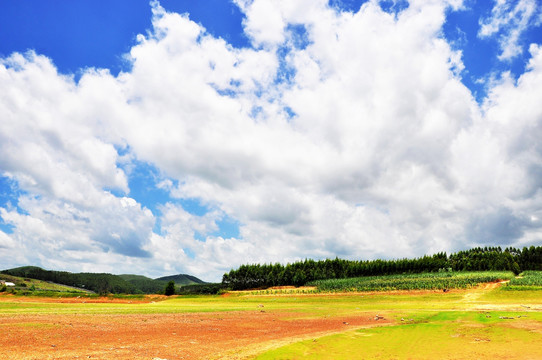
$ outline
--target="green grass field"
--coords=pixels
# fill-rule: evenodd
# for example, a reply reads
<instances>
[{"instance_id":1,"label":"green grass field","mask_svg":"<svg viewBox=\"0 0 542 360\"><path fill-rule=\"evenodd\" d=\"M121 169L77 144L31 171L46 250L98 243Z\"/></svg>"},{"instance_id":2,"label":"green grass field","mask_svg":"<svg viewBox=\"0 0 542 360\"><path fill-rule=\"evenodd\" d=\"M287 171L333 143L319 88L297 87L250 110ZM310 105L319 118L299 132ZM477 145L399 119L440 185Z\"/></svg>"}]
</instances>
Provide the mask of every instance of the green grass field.
<instances>
[{"instance_id":1,"label":"green grass field","mask_svg":"<svg viewBox=\"0 0 542 360\"><path fill-rule=\"evenodd\" d=\"M539 345L542 340L542 334L531 329L539 329L542 322L542 313L530 314L523 320L505 320L498 318L503 313L487 312L457 312L447 312L418 314L415 322L393 326L357 330L310 340L302 341L273 350L257 356L258 360L271 359L427 359L468 359L477 358L516 359L520 358L537 359L542 358L542 349ZM506 317L518 317L518 312L506 312Z\"/></svg>"}]
</instances>

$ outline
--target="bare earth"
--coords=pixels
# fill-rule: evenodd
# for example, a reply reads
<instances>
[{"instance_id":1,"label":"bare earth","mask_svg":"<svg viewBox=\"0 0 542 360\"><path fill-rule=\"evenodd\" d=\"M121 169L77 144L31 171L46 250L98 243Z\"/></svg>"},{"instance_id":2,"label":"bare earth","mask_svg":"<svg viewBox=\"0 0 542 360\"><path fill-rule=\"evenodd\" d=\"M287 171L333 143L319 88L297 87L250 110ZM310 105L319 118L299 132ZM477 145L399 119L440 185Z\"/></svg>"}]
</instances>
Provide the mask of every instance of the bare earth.
<instances>
[{"instance_id":1,"label":"bare earth","mask_svg":"<svg viewBox=\"0 0 542 360\"><path fill-rule=\"evenodd\" d=\"M16 315L0 318L0 359L169 359L241 359L269 347L356 328L386 324L388 320L380 320L377 325L370 314L347 317L291 320L291 313L237 312L174 314L84 315L77 314L59 315Z\"/></svg>"}]
</instances>

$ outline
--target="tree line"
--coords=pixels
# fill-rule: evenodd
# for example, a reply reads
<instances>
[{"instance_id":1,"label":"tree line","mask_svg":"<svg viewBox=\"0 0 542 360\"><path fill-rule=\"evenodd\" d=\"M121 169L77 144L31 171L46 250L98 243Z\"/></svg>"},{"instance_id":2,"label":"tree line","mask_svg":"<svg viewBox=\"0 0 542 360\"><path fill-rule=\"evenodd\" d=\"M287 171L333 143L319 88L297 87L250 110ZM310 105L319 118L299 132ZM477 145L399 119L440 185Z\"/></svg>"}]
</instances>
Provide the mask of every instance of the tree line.
<instances>
[{"instance_id":1,"label":"tree line","mask_svg":"<svg viewBox=\"0 0 542 360\"><path fill-rule=\"evenodd\" d=\"M345 260L337 258L316 261L309 259L284 265L279 263L271 264L247 264L224 274L220 284L197 284L182 288L181 293L191 294L206 293L216 293L226 289L238 290L290 285L301 286L309 282L317 280L349 278L354 277L444 271L483 271L487 270L504 271L512 271L516 274L526 270L542 270L542 246L533 246L520 249L510 247L503 250L499 247L479 247L450 254L449 256L444 252L411 259L406 258L390 260ZM26 278L38 279L86 289L100 294L115 293L135 294L148 293L163 293L167 282L134 275L115 275L103 273L75 273L45 270L35 266L28 266L1 271L3 273Z\"/></svg>"},{"instance_id":2,"label":"tree line","mask_svg":"<svg viewBox=\"0 0 542 360\"><path fill-rule=\"evenodd\" d=\"M315 280L334 279L367 276L444 271L472 271L495 270L513 271L516 275L525 270L542 270L542 247L531 246L518 249L510 247L503 250L499 247L479 247L449 255L444 252L411 259L406 258L390 260L345 260L337 258L317 261L309 259L284 265L279 263L271 264L251 264L243 265L223 275L222 283L223 287L238 290L290 285L301 286Z\"/></svg>"}]
</instances>

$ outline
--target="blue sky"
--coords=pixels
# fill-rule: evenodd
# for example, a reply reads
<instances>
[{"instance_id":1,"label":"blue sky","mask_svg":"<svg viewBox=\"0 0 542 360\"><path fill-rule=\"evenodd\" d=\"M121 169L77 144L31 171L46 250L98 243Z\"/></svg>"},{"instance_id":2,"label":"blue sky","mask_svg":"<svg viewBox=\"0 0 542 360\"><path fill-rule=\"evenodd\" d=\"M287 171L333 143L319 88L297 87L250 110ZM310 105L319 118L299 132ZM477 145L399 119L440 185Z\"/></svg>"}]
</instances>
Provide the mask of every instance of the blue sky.
<instances>
[{"instance_id":1,"label":"blue sky","mask_svg":"<svg viewBox=\"0 0 542 360\"><path fill-rule=\"evenodd\" d=\"M263 0L147 1L55 1L0 1L0 239L0 248L11 256L5 267L31 264L68 270L135 271L153 276L186 271L212 281L231 268L247 262L294 261L298 259L334 257L362 258L420 256L426 252L451 251L478 245L538 245L542 239L540 173L542 157L536 136L541 132L539 62L542 39L542 6L535 0L501 1L435 1L422 3L403 1L293 1L288 4Z\"/></svg>"},{"instance_id":2,"label":"blue sky","mask_svg":"<svg viewBox=\"0 0 542 360\"><path fill-rule=\"evenodd\" d=\"M39 1L9 1L2 1L0 18L1 34L0 53L6 56L15 51L20 52L32 49L55 60L55 64L61 72L77 75L81 69L89 67L107 68L116 73L129 67L123 57L135 43L137 34L143 34L152 27L151 20L151 8L147 1L132 1L124 0L112 2L106 1L57 1L53 5ZM237 7L231 2L218 0L198 1L180 0L182 1L164 1L160 3L166 10L189 14L191 19L204 25L211 34L222 37L236 47L249 46L248 39L244 36L241 23L242 15Z\"/></svg>"}]
</instances>

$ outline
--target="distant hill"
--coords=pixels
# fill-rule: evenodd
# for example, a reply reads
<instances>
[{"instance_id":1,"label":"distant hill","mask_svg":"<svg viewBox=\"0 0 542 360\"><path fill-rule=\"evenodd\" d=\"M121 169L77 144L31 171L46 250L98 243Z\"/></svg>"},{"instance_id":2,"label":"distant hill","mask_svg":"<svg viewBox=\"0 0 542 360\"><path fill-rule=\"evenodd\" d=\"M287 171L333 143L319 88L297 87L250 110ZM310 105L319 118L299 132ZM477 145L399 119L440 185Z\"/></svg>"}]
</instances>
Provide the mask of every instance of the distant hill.
<instances>
[{"instance_id":1,"label":"distant hill","mask_svg":"<svg viewBox=\"0 0 542 360\"><path fill-rule=\"evenodd\" d=\"M161 277L156 279L155 280L167 282L172 281L174 281L176 285L181 286L191 285L196 284L205 284L207 283L194 276L185 274L176 274L178 275L173 275Z\"/></svg>"},{"instance_id":2,"label":"distant hill","mask_svg":"<svg viewBox=\"0 0 542 360\"><path fill-rule=\"evenodd\" d=\"M127 274L117 275L131 284L136 288L145 293L159 293L163 292L167 283L166 281L155 280L141 275Z\"/></svg>"},{"instance_id":3,"label":"distant hill","mask_svg":"<svg viewBox=\"0 0 542 360\"><path fill-rule=\"evenodd\" d=\"M152 279L144 276L131 274L115 275L107 273L74 273L63 271L46 270L35 266L24 266L0 271L1 274L9 275L24 278L40 280L68 286L80 288L98 293L129 294L150 294L163 293L168 281L173 280L177 286L181 286L207 283L191 275L181 274Z\"/></svg>"},{"instance_id":4,"label":"distant hill","mask_svg":"<svg viewBox=\"0 0 542 360\"><path fill-rule=\"evenodd\" d=\"M45 270L39 267L31 266L26 266L5 270L1 273L15 276L53 282L59 284L82 288L103 294L108 293L125 293L129 294L142 293L144 292L123 279L119 276L106 273L74 273L63 271L57 271Z\"/></svg>"}]
</instances>

